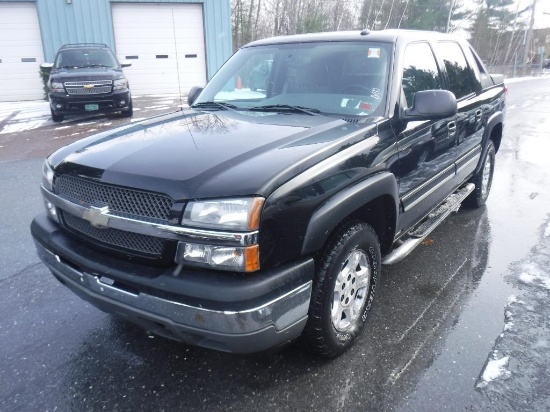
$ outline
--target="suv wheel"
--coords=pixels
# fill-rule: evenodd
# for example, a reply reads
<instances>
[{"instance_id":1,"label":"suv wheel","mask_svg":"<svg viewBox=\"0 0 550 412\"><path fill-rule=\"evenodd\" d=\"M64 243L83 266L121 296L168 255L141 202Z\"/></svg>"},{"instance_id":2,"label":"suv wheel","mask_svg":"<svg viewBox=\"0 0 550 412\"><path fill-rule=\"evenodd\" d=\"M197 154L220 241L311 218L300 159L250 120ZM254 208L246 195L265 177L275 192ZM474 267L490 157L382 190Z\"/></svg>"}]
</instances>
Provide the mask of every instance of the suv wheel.
<instances>
[{"instance_id":1,"label":"suv wheel","mask_svg":"<svg viewBox=\"0 0 550 412\"><path fill-rule=\"evenodd\" d=\"M49 109L51 110L51 115L53 122L62 122L64 120L64 116L60 114L57 114L53 109Z\"/></svg>"},{"instance_id":2,"label":"suv wheel","mask_svg":"<svg viewBox=\"0 0 550 412\"><path fill-rule=\"evenodd\" d=\"M476 173L470 181L475 184L475 189L465 201L465 205L474 208L478 208L484 205L489 195L492 184L495 162L495 148L493 143L490 139L482 166L478 173Z\"/></svg>"},{"instance_id":3,"label":"suv wheel","mask_svg":"<svg viewBox=\"0 0 550 412\"><path fill-rule=\"evenodd\" d=\"M133 103L131 99L129 105L127 109L121 112L121 115L124 117L132 117L133 113Z\"/></svg>"},{"instance_id":4,"label":"suv wheel","mask_svg":"<svg viewBox=\"0 0 550 412\"><path fill-rule=\"evenodd\" d=\"M381 259L379 242L375 232L369 225L361 222L352 222L339 229L330 241L319 262L309 310L309 317L303 335L308 346L315 354L325 357L336 357L351 347L363 328L371 308L380 273Z\"/></svg>"}]
</instances>

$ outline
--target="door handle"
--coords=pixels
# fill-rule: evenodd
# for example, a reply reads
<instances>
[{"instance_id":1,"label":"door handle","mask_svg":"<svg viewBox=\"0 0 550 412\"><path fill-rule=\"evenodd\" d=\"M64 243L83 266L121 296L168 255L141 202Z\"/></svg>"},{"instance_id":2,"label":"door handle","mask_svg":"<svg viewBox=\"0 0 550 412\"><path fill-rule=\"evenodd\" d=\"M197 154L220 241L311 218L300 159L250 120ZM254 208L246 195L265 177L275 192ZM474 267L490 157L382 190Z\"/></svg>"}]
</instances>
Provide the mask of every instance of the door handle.
<instances>
[{"instance_id":1,"label":"door handle","mask_svg":"<svg viewBox=\"0 0 550 412\"><path fill-rule=\"evenodd\" d=\"M483 110L479 109L477 111L476 109L475 115L476 121L480 121L482 117L483 112L481 111Z\"/></svg>"},{"instance_id":2,"label":"door handle","mask_svg":"<svg viewBox=\"0 0 550 412\"><path fill-rule=\"evenodd\" d=\"M452 121L448 123L447 126L449 137L454 137L456 134L457 129L456 122L454 121Z\"/></svg>"}]
</instances>

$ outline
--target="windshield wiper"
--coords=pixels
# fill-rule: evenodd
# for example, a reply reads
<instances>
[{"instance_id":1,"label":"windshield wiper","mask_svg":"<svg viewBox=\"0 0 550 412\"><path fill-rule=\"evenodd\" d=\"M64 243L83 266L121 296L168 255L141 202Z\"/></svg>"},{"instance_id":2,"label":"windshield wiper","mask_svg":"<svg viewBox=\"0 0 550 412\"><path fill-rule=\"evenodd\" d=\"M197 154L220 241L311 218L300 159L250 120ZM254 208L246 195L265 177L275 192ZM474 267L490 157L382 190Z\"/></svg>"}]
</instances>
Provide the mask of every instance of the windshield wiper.
<instances>
[{"instance_id":1,"label":"windshield wiper","mask_svg":"<svg viewBox=\"0 0 550 412\"><path fill-rule=\"evenodd\" d=\"M111 67L106 65L100 64L88 64L90 65L80 66L80 68L85 68L100 67L104 68L109 67Z\"/></svg>"},{"instance_id":2,"label":"windshield wiper","mask_svg":"<svg viewBox=\"0 0 550 412\"><path fill-rule=\"evenodd\" d=\"M237 106L227 103L218 102L212 101L208 101L206 102L202 102L194 104L190 107L195 108L216 108L226 110L230 109L233 110L237 109Z\"/></svg>"},{"instance_id":3,"label":"windshield wiper","mask_svg":"<svg viewBox=\"0 0 550 412\"><path fill-rule=\"evenodd\" d=\"M296 106L284 104L276 104L274 105L270 105L258 106L250 108L249 110L254 111L267 111L286 112L303 113L314 116L321 114L321 110L299 106Z\"/></svg>"}]
</instances>

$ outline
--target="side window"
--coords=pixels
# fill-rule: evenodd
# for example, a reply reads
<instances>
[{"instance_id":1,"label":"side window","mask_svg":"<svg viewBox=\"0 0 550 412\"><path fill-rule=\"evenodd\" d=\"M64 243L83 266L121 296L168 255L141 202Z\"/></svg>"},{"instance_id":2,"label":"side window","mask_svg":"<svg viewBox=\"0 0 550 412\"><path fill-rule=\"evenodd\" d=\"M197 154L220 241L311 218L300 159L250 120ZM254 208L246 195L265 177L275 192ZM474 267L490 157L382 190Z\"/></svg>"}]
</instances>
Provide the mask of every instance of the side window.
<instances>
[{"instance_id":1,"label":"side window","mask_svg":"<svg viewBox=\"0 0 550 412\"><path fill-rule=\"evenodd\" d=\"M475 92L474 80L474 76L466 61L464 54L458 43L454 42L439 42L437 45L437 51L441 58L443 59L450 83L449 90L454 93L457 99L468 95Z\"/></svg>"},{"instance_id":2,"label":"side window","mask_svg":"<svg viewBox=\"0 0 550 412\"><path fill-rule=\"evenodd\" d=\"M407 46L405 53L402 85L408 107L412 107L413 99L414 94L419 91L441 89L441 82L439 70L431 48L428 43L414 43Z\"/></svg>"}]
</instances>

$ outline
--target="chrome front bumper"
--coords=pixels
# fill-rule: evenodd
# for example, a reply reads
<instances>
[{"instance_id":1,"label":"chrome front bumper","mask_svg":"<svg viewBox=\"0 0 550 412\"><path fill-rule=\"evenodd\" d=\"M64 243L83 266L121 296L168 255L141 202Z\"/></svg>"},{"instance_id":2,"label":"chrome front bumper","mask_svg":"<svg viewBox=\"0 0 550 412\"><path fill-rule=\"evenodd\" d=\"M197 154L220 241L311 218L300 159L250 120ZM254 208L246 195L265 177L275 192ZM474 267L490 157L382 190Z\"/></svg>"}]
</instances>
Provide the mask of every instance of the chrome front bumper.
<instances>
[{"instance_id":1,"label":"chrome front bumper","mask_svg":"<svg viewBox=\"0 0 550 412\"><path fill-rule=\"evenodd\" d=\"M249 353L261 351L281 344L298 336L304 328L307 318L312 285L311 280L290 291L253 307L236 311L230 310L214 310L162 298L145 293L128 291L118 287L109 278L97 273L90 274L77 269L57 255L48 250L39 242L35 241L39 257L60 281L78 295L104 311L119 315L157 334L199 346L235 353Z\"/></svg>"}]
</instances>

